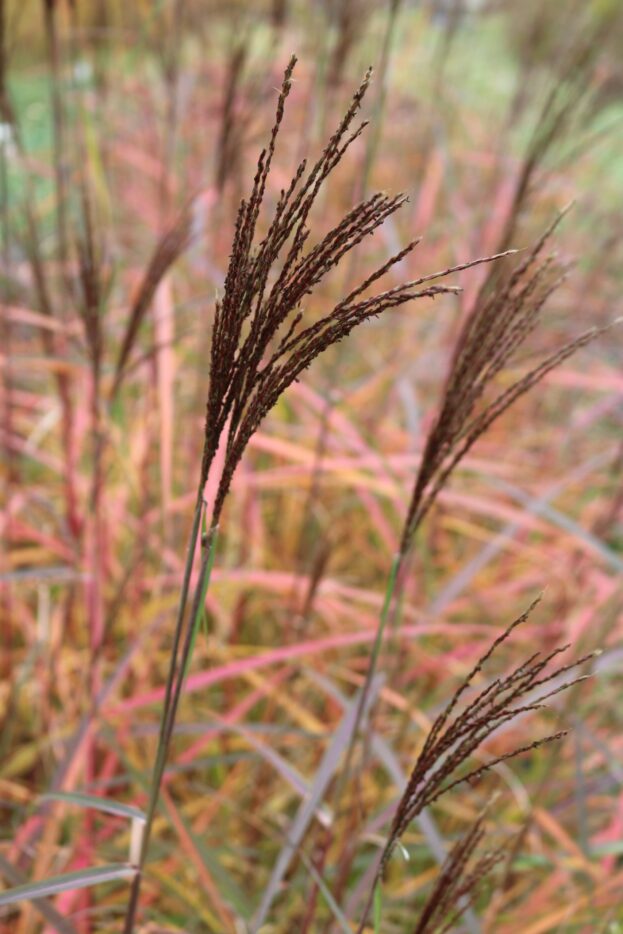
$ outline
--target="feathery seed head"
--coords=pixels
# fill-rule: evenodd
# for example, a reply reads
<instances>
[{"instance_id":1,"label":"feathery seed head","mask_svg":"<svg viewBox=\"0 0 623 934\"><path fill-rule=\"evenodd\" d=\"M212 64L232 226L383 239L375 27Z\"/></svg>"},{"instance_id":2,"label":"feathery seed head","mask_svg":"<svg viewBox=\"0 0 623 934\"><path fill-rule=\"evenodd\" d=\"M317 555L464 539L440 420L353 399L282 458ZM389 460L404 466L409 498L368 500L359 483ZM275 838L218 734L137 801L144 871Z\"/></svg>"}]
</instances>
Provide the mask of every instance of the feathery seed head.
<instances>
[{"instance_id":1,"label":"feathery seed head","mask_svg":"<svg viewBox=\"0 0 623 934\"><path fill-rule=\"evenodd\" d=\"M380 267L322 317L306 327L303 323L303 302L334 267L368 235L372 233L406 201L404 195L375 194L355 206L317 244L310 246L309 214L323 184L365 127L365 123L352 127L372 76L369 68L345 114L316 163L310 168L302 161L287 189L280 192L266 235L256 244L257 226L296 60L294 56L287 66L278 99L275 120L268 145L259 156L251 193L240 205L222 299L217 303L213 328L201 484L205 483L222 437L225 437L225 460L211 520L217 523L234 473L249 439L285 389L326 349L348 335L359 324L380 313L413 300L459 291L456 287L429 283L474 263L432 274L368 297L362 297L373 284L417 245L416 239Z\"/></svg>"}]
</instances>

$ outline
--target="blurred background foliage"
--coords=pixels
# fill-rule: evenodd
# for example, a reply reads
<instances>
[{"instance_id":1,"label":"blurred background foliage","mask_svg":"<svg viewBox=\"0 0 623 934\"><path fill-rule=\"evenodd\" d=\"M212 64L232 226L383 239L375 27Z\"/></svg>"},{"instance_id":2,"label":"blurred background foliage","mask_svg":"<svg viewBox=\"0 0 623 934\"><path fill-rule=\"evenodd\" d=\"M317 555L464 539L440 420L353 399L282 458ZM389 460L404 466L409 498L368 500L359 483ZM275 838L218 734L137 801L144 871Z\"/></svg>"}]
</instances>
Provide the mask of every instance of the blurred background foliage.
<instances>
[{"instance_id":1,"label":"blurred background foliage","mask_svg":"<svg viewBox=\"0 0 623 934\"><path fill-rule=\"evenodd\" d=\"M524 359L621 314L623 158L623 10L619 0L216 1L204 0L6 0L1 7L0 246L2 269L2 496L0 708L0 870L7 884L126 857L129 836L120 820L38 803L47 790L84 791L142 804L151 763L201 441L211 319L225 272L237 205L250 186L259 150L265 143L283 70L293 50L300 60L275 162L274 185L283 184L302 155L317 153L370 63L376 75L364 112L372 124L331 181L315 219L319 233L371 189L407 192L410 201L304 309L311 317L415 235L425 239L387 284L534 240L566 204L575 201L553 244L568 273ZM356 919L367 874L427 725L493 636L546 587L544 605L516 637L526 652L571 641L575 653L603 648L591 681L553 709L512 727L517 744L561 725L575 731L556 751L540 750L442 804L404 840L411 862L393 859L383 897L383 934L408 932L437 872L436 845L453 842L496 790L503 792L486 818L488 841L513 840L507 863L466 920L467 930L517 934L622 930L623 832L621 687L623 534L621 337L616 329L551 375L483 438L444 493L418 539L373 718L374 742L366 752L347 816L330 810L338 762L331 743L364 670L426 429L432 423L459 328L491 281L484 267L460 275L463 294L372 322L317 363L272 412L249 448L226 511L205 629L198 641L145 887L144 931L241 931L257 906L301 803L331 774L264 932L339 930L332 891L349 919ZM194 242L165 272L139 315L119 393L111 395L124 338L156 246L191 198ZM49 900L80 934L120 930L128 887L113 883ZM38 906L22 905L0 916L0 930L28 934L55 929ZM90 248L98 275L95 302L79 265ZM486 753L503 752L505 737L491 740Z\"/></svg>"}]
</instances>

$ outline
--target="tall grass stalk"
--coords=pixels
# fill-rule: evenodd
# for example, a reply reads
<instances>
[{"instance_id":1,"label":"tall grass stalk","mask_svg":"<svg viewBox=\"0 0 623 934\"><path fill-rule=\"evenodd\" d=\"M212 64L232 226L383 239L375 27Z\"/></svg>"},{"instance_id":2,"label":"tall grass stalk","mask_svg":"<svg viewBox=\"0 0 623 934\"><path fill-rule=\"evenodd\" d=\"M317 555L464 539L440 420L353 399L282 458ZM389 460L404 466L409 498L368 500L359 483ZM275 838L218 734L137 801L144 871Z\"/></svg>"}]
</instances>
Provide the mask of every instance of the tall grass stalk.
<instances>
[{"instance_id":1,"label":"tall grass stalk","mask_svg":"<svg viewBox=\"0 0 623 934\"><path fill-rule=\"evenodd\" d=\"M415 247L415 240L384 263L321 318L305 326L302 303L335 266L404 203L404 197L375 194L359 203L313 247L309 247L309 215L323 184L365 128L365 123L351 129L371 79L368 71L345 114L316 163L308 169L305 160L299 165L288 188L281 191L266 235L256 244L257 228L296 58L292 58L286 69L277 104L276 117L267 148L260 155L250 196L240 204L223 296L217 304L213 328L203 453L197 494L173 638L140 859L126 915L125 932L131 934L134 928L144 868L178 709L200 614L203 610L219 523L235 470L252 435L281 395L317 357L367 319L413 300L458 291L457 287L431 283L452 273L498 257L488 257L443 270L369 296L371 286ZM203 491L220 448L224 449L224 460L209 516L204 515ZM202 522L208 526L196 581L192 580L197 561L197 548Z\"/></svg>"},{"instance_id":2,"label":"tall grass stalk","mask_svg":"<svg viewBox=\"0 0 623 934\"><path fill-rule=\"evenodd\" d=\"M547 299L565 278L565 273L557 268L553 256L541 257L544 248L563 215L561 214L491 297L485 298L466 321L459 336L438 415L427 437L420 465L414 481L398 553L393 561L366 679L368 685L377 665L390 607L394 603L403 579L403 567L410 553L417 533L440 493L462 460L485 431L521 397L540 382L548 373L598 336L618 324L618 320L602 328L591 328L551 353L489 402L481 403L496 377L513 358L536 327Z\"/></svg>"},{"instance_id":3,"label":"tall grass stalk","mask_svg":"<svg viewBox=\"0 0 623 934\"><path fill-rule=\"evenodd\" d=\"M609 328L592 328L548 355L498 395L487 401L496 377L514 357L536 327L547 299L563 280L565 272L557 267L554 257L541 255L564 211L547 229L515 269L502 279L495 292L483 298L472 314L467 317L458 338L437 417L427 437L403 527L399 550L393 559L352 733L347 748L342 773L336 787L335 806L338 815L352 773L355 748L360 735L371 682L377 671L389 618L396 622L400 609L408 559L420 527L456 468L486 430L523 395L540 382L552 369ZM352 833L344 850L335 896L339 900L356 851L355 839Z\"/></svg>"},{"instance_id":4,"label":"tall grass stalk","mask_svg":"<svg viewBox=\"0 0 623 934\"><path fill-rule=\"evenodd\" d=\"M204 443L198 490L175 628L151 785L144 840L126 917L125 934L133 931L145 862L186 672L188 668L199 615L203 609L218 527L232 479L250 438L284 391L317 357L366 319L415 299L458 291L455 286L431 285L436 279L508 256L513 250L457 265L364 298L373 284L416 246L416 239L365 279L322 318L305 327L301 304L328 272L403 204L404 197L375 194L360 202L317 244L309 249L309 214L324 182L365 128L365 123L350 129L371 80L368 72L345 115L317 162L308 170L305 160L299 165L288 188L282 190L265 237L256 245L255 236L295 63L294 57L286 69L269 144L259 157L251 194L240 206L222 300L217 303L213 329ZM556 351L490 402L478 407L487 389L534 328L544 303L562 277L552 257L540 258L553 224L495 293L484 301L466 322L457 346L439 415L429 435L407 513L399 551L394 560L368 670L349 743L339 794L345 789L371 683L380 657L385 630L403 567L418 528L456 466L493 421L549 371L599 332L594 329ZM210 515L204 516L203 490L220 448L225 454ZM209 527L191 600L190 595L201 523Z\"/></svg>"},{"instance_id":5,"label":"tall grass stalk","mask_svg":"<svg viewBox=\"0 0 623 934\"><path fill-rule=\"evenodd\" d=\"M202 498L198 498L195 508L185 564L172 644L155 760L151 778L150 790L137 873L132 883L124 930L128 934L133 931L140 891L141 873L147 858L152 831L174 723L172 712L176 709L184 678L190 659L189 651L184 659L180 678L180 645L182 640L185 616L196 553L204 511L204 503ZM217 534L213 534L207 549L209 562L202 561L202 565L205 569L202 580L200 575L200 592L205 596L209 582L209 572L212 566ZM191 633L195 632L196 623L191 621ZM180 683L176 691L176 681Z\"/></svg>"}]
</instances>

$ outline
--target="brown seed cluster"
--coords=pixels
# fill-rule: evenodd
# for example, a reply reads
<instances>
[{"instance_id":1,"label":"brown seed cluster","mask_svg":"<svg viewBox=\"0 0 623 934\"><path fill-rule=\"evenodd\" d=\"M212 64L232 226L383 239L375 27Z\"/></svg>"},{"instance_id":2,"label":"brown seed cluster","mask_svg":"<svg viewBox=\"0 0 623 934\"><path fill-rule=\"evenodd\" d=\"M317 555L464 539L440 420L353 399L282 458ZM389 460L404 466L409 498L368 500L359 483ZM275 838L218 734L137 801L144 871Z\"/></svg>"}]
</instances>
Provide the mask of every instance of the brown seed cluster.
<instances>
[{"instance_id":1,"label":"brown seed cluster","mask_svg":"<svg viewBox=\"0 0 623 934\"><path fill-rule=\"evenodd\" d=\"M269 146L261 153L250 196L240 204L223 296L217 304L212 339L210 380L201 481L205 481L224 433L226 437L225 463L214 508L213 523L217 522L236 467L253 432L283 392L326 349L348 335L359 324L384 311L417 299L459 290L455 287L432 284L433 280L492 258L483 259L417 279L365 298L368 289L419 242L411 242L358 285L328 313L308 326L303 326L303 302L342 258L373 232L406 201L403 195L374 194L357 205L315 245L309 248L309 216L322 185L366 126L364 122L352 128L370 80L369 70L343 118L318 160L309 170L305 161L301 162L288 188L280 193L267 233L256 247L256 231L295 62L293 57L285 72Z\"/></svg>"},{"instance_id":2,"label":"brown seed cluster","mask_svg":"<svg viewBox=\"0 0 623 934\"><path fill-rule=\"evenodd\" d=\"M474 860L473 858L482 843L486 833L484 824L486 815L482 813L475 820L468 831L453 847L443 865L432 890L413 930L413 934L444 934L455 926L479 891L485 878L504 857L504 849L497 849L484 852Z\"/></svg>"},{"instance_id":3,"label":"brown seed cluster","mask_svg":"<svg viewBox=\"0 0 623 934\"><path fill-rule=\"evenodd\" d=\"M575 675L566 680L566 675L599 653L593 652L565 665L551 667L551 662L570 647L565 645L544 655L537 651L507 674L495 678L459 710L459 703L470 689L486 663L517 627L525 622L538 602L539 597L521 616L514 620L481 657L433 723L411 772L409 780L397 807L386 843L380 856L376 875L357 933L363 932L373 899L374 886L381 881L388 863L399 841L413 820L446 793L465 782L474 783L500 763L565 737L567 731L560 731L518 747L470 770L468 762L500 727L521 715L544 708L548 699L582 681L589 676ZM469 903L469 897L487 872L500 860L500 854L484 854L468 872L468 862L485 833L481 818L450 854L413 934L450 929L450 918L456 919Z\"/></svg>"},{"instance_id":4,"label":"brown seed cluster","mask_svg":"<svg viewBox=\"0 0 623 934\"><path fill-rule=\"evenodd\" d=\"M477 440L495 420L553 369L602 332L598 327L590 329L546 357L508 388L488 402L485 397L499 374L516 355L538 323L545 302L565 278L565 273L553 255L543 256L544 249L564 211L537 242L524 259L490 296L478 302L472 315L467 318L460 335L438 415L428 436L419 470L416 476L399 552L406 554L420 525L453 471Z\"/></svg>"},{"instance_id":5,"label":"brown seed cluster","mask_svg":"<svg viewBox=\"0 0 623 934\"><path fill-rule=\"evenodd\" d=\"M537 651L509 673L496 678L459 712L455 713L459 701L468 690L486 662L518 626L525 622L538 601L536 601L498 637L477 663L433 724L418 757L396 812L383 858L383 867L387 863L396 843L414 818L450 789L467 781L474 782L498 763L562 737L566 733L560 732L520 747L472 770L458 774L470 758L499 727L520 715L543 708L544 701L582 680L582 676L560 683L561 677L580 666L595 653L590 654L563 666L549 668L551 661L570 647L566 645L543 656Z\"/></svg>"}]
</instances>

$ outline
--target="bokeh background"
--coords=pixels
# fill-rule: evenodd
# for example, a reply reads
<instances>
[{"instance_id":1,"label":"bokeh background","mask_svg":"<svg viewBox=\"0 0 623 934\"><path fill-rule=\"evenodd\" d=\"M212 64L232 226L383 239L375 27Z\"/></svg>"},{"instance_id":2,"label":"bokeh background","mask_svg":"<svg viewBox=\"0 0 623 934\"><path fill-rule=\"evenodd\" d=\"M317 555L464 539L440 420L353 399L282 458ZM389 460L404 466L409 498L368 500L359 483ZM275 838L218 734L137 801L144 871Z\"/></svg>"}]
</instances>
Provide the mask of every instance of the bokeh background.
<instances>
[{"instance_id":1,"label":"bokeh background","mask_svg":"<svg viewBox=\"0 0 623 934\"><path fill-rule=\"evenodd\" d=\"M312 317L416 235L424 240L389 276L390 284L505 249L528 247L564 207L574 202L551 243L569 272L509 380L541 352L620 315L623 250L623 10L619 0L421 0L275 0L271 2L16 0L0 4L1 501L0 600L0 873L6 886L127 858L128 821L66 803L40 803L45 791L86 792L144 805L200 457L214 301L222 290L237 206L251 185L258 153L270 130L281 76L292 52L299 58L268 193L274 199L303 154L318 155L370 63L376 71L363 111L370 125L329 182L313 220L319 233L375 188L408 194L409 202L309 299ZM430 721L487 645L542 590L545 598L497 662L569 642L575 655L601 648L590 679L554 706L511 727L516 745L558 728L574 729L564 741L501 767L486 782L439 803L427 833L415 826L404 841L410 860L393 859L384 889L383 933L408 932L437 872L436 845L452 843L495 791L500 793L486 820L491 845L510 840L508 861L474 907L467 929L514 934L623 931L622 573L623 569L623 342L616 328L571 358L501 419L468 456L425 523L411 561L399 624L385 650L368 755L351 802L356 819L343 826L329 799L339 762L332 741L363 678L387 579L427 430L435 415L458 330L488 282L486 265L455 277L463 292L382 315L325 355L284 397L252 440L228 500L205 625L197 641L144 889L143 931L240 932L256 908L301 803L321 793L265 932L329 932L338 922L327 890L337 892L348 919L357 918L359 887ZM48 903L81 934L121 930L128 884L113 881L81 892L63 892ZM190 201L193 243L159 275L157 287L140 306L142 284L167 230ZM0 930L22 934L57 930L38 904L0 909ZM100 285L95 315L84 315L79 260L90 243ZM136 332L125 346L128 319L139 303ZM489 742L486 753L503 753L509 734ZM345 861L346 833L358 844Z\"/></svg>"}]
</instances>

